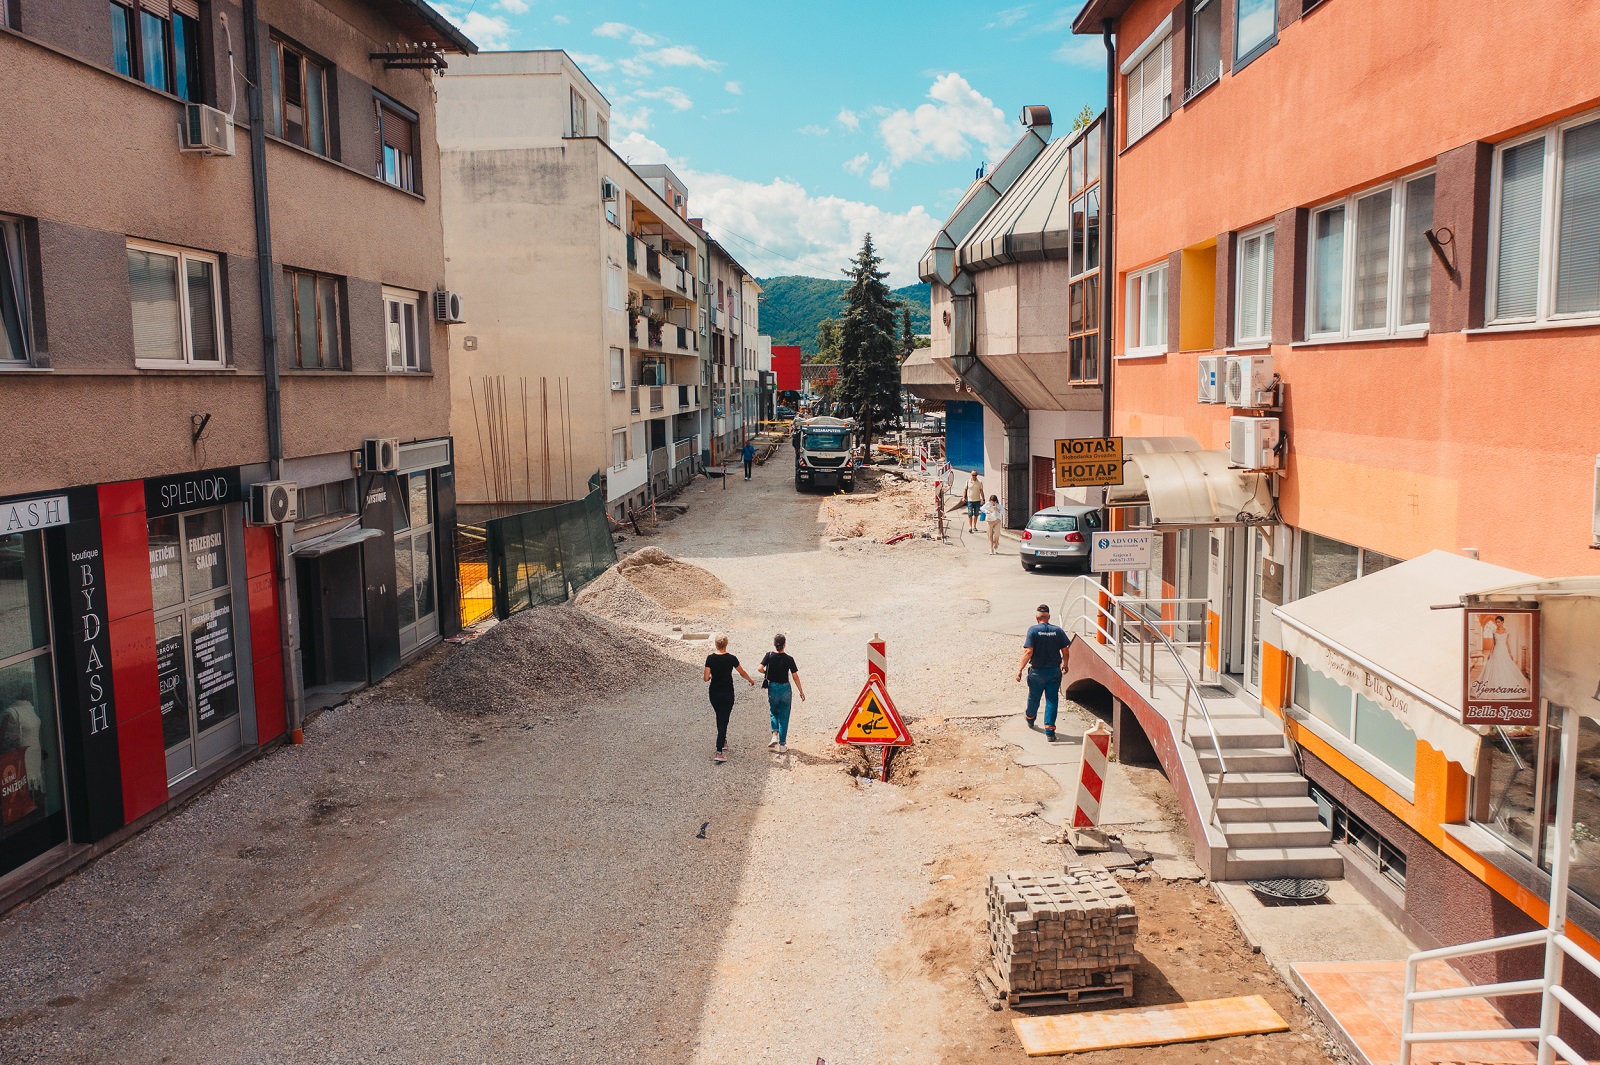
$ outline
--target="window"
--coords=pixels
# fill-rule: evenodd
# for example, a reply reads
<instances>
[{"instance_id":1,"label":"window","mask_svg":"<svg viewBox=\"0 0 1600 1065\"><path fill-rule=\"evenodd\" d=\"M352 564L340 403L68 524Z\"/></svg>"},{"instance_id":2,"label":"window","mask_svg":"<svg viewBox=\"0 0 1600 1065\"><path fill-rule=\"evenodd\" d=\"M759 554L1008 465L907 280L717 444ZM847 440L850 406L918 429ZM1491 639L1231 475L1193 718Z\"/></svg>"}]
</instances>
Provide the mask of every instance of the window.
<instances>
[{"instance_id":1,"label":"window","mask_svg":"<svg viewBox=\"0 0 1600 1065\"><path fill-rule=\"evenodd\" d=\"M385 182L408 191L419 191L416 168L415 116L404 114L381 100L375 100L380 148L380 167L378 176Z\"/></svg>"},{"instance_id":2,"label":"window","mask_svg":"<svg viewBox=\"0 0 1600 1065\"><path fill-rule=\"evenodd\" d=\"M1193 0L1189 21L1189 40L1190 52L1186 99L1191 98L1219 80L1221 71L1221 44L1223 0Z\"/></svg>"},{"instance_id":3,"label":"window","mask_svg":"<svg viewBox=\"0 0 1600 1065\"><path fill-rule=\"evenodd\" d=\"M1308 331L1310 339L1425 331L1429 321L1432 257L1426 234L1433 226L1434 175L1429 173L1358 194L1314 213L1311 228Z\"/></svg>"},{"instance_id":4,"label":"window","mask_svg":"<svg viewBox=\"0 0 1600 1065\"><path fill-rule=\"evenodd\" d=\"M1248 62L1275 43L1277 26L1276 0L1237 0L1234 46L1234 63L1236 67Z\"/></svg>"},{"instance_id":5,"label":"window","mask_svg":"<svg viewBox=\"0 0 1600 1065\"><path fill-rule=\"evenodd\" d=\"M386 326L387 366L391 372L420 371L421 365L419 327L420 297L417 293L385 287L383 293Z\"/></svg>"},{"instance_id":6,"label":"window","mask_svg":"<svg viewBox=\"0 0 1600 1065\"><path fill-rule=\"evenodd\" d=\"M1269 226L1240 236L1238 242L1236 296L1235 339L1238 345L1270 343L1271 338L1275 232Z\"/></svg>"},{"instance_id":7,"label":"window","mask_svg":"<svg viewBox=\"0 0 1600 1065\"><path fill-rule=\"evenodd\" d=\"M207 253L130 241L127 247L136 364L221 366L222 360L222 307L219 258Z\"/></svg>"},{"instance_id":8,"label":"window","mask_svg":"<svg viewBox=\"0 0 1600 1065\"><path fill-rule=\"evenodd\" d=\"M292 45L275 38L271 42L271 132L278 137L323 155L329 154L328 142L327 69L325 64Z\"/></svg>"},{"instance_id":9,"label":"window","mask_svg":"<svg viewBox=\"0 0 1600 1065\"><path fill-rule=\"evenodd\" d=\"M1070 155L1071 233L1069 268L1072 279L1069 286L1069 382L1077 384L1094 384L1100 381L1100 355L1101 335L1099 318L1102 305L1099 236L1100 193L1098 148L1101 126L1097 123L1088 128L1078 143L1072 146Z\"/></svg>"},{"instance_id":10,"label":"window","mask_svg":"<svg viewBox=\"0 0 1600 1065\"><path fill-rule=\"evenodd\" d=\"M1124 65L1122 71L1126 77L1127 120L1125 144L1131 145L1171 114L1171 49L1170 26L1169 22L1142 45Z\"/></svg>"},{"instance_id":11,"label":"window","mask_svg":"<svg viewBox=\"0 0 1600 1065\"><path fill-rule=\"evenodd\" d=\"M1125 305L1126 311L1125 355L1148 355L1164 353L1167 349L1167 290L1168 266L1163 263L1128 275Z\"/></svg>"},{"instance_id":12,"label":"window","mask_svg":"<svg viewBox=\"0 0 1600 1065\"><path fill-rule=\"evenodd\" d=\"M0 216L0 365L28 362L31 357L32 333L25 258L24 230L20 221Z\"/></svg>"},{"instance_id":13,"label":"window","mask_svg":"<svg viewBox=\"0 0 1600 1065\"><path fill-rule=\"evenodd\" d=\"M627 452L628 433L626 429L613 430L612 437L612 468L620 468L626 465L628 459Z\"/></svg>"},{"instance_id":14,"label":"window","mask_svg":"<svg viewBox=\"0 0 1600 1065\"><path fill-rule=\"evenodd\" d=\"M570 88L570 136L581 137L587 135L587 100L574 88Z\"/></svg>"},{"instance_id":15,"label":"window","mask_svg":"<svg viewBox=\"0 0 1600 1065\"><path fill-rule=\"evenodd\" d=\"M1295 657L1293 700L1295 706L1323 723L1339 736L1350 741L1407 781L1414 781L1416 764L1416 735L1392 714L1354 690L1312 668Z\"/></svg>"},{"instance_id":16,"label":"window","mask_svg":"<svg viewBox=\"0 0 1600 1065\"><path fill-rule=\"evenodd\" d=\"M434 518L430 474L425 472L396 474L397 497L394 503L395 583L402 654L406 654L437 636L439 632L434 566Z\"/></svg>"},{"instance_id":17,"label":"window","mask_svg":"<svg viewBox=\"0 0 1600 1065\"><path fill-rule=\"evenodd\" d=\"M617 347L611 347L609 351L610 367L610 386L612 391L622 391L626 385L624 353L622 349Z\"/></svg>"},{"instance_id":18,"label":"window","mask_svg":"<svg viewBox=\"0 0 1600 1065\"><path fill-rule=\"evenodd\" d=\"M116 2L109 4L113 67L119 73L139 80L153 88L193 101L199 100L201 86L199 8L197 0L175 0L170 4L155 5L163 12Z\"/></svg>"},{"instance_id":19,"label":"window","mask_svg":"<svg viewBox=\"0 0 1600 1065\"><path fill-rule=\"evenodd\" d=\"M1600 316L1600 258L1594 251L1600 244L1600 121L1592 114L1501 147L1496 153L1492 210L1488 317L1491 323L1560 321Z\"/></svg>"},{"instance_id":20,"label":"window","mask_svg":"<svg viewBox=\"0 0 1600 1065\"><path fill-rule=\"evenodd\" d=\"M1298 597L1303 598L1378 572L1397 564L1402 560L1371 550L1357 547L1326 536L1304 531L1300 533L1300 555Z\"/></svg>"},{"instance_id":21,"label":"window","mask_svg":"<svg viewBox=\"0 0 1600 1065\"><path fill-rule=\"evenodd\" d=\"M339 280L334 277L295 270L287 270L291 319L293 323L296 363L300 368L331 369L342 368L341 298Z\"/></svg>"},{"instance_id":22,"label":"window","mask_svg":"<svg viewBox=\"0 0 1600 1065\"><path fill-rule=\"evenodd\" d=\"M347 479L313 486L300 485L297 492L298 523L302 525L330 517L356 514L354 481Z\"/></svg>"},{"instance_id":23,"label":"window","mask_svg":"<svg viewBox=\"0 0 1600 1065\"><path fill-rule=\"evenodd\" d=\"M1375 866L1379 871L1403 890L1406 882L1406 855L1393 844L1349 811L1346 806L1313 784L1309 787L1310 796L1317 804L1319 820L1332 831L1332 841L1349 845Z\"/></svg>"},{"instance_id":24,"label":"window","mask_svg":"<svg viewBox=\"0 0 1600 1065\"><path fill-rule=\"evenodd\" d=\"M623 271L620 265L615 263L608 263L607 279L608 285L608 307L612 310L621 311L626 309L626 286Z\"/></svg>"},{"instance_id":25,"label":"window","mask_svg":"<svg viewBox=\"0 0 1600 1065\"><path fill-rule=\"evenodd\" d=\"M134 26L134 13L130 8L118 3L111 3L110 8L113 60L113 65L116 72L129 77L133 77L134 52L136 37Z\"/></svg>"}]
</instances>

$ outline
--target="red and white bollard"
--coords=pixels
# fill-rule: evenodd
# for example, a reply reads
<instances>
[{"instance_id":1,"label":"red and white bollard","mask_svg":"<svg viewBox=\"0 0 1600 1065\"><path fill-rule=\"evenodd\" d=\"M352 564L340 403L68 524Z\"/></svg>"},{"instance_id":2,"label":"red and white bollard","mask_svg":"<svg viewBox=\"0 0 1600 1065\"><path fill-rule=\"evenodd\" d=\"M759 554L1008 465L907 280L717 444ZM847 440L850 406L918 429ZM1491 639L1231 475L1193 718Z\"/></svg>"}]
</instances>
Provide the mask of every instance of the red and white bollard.
<instances>
[{"instance_id":1,"label":"red and white bollard","mask_svg":"<svg viewBox=\"0 0 1600 1065\"><path fill-rule=\"evenodd\" d=\"M1110 745L1113 733L1103 722L1097 721L1083 734L1082 753L1074 811L1068 837L1077 850L1109 850L1109 844L1099 829L1104 784L1108 771Z\"/></svg>"},{"instance_id":2,"label":"red and white bollard","mask_svg":"<svg viewBox=\"0 0 1600 1065\"><path fill-rule=\"evenodd\" d=\"M886 671L886 642L875 633L873 639L868 642L867 669L869 678L875 677L882 683L887 684Z\"/></svg>"}]
</instances>

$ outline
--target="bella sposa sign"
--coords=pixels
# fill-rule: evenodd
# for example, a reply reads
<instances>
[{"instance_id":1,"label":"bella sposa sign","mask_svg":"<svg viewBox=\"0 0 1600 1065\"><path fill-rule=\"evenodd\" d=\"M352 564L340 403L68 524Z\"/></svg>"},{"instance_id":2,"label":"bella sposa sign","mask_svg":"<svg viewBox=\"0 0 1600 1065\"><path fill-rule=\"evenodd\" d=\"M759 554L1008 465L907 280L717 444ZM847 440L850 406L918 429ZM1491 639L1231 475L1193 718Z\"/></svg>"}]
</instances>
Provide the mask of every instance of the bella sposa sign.
<instances>
[{"instance_id":1,"label":"bella sposa sign","mask_svg":"<svg viewBox=\"0 0 1600 1065\"><path fill-rule=\"evenodd\" d=\"M1465 693L1463 703L1464 724L1533 725L1539 722L1538 678L1539 674L1540 611L1527 608L1468 609L1465 615Z\"/></svg>"}]
</instances>

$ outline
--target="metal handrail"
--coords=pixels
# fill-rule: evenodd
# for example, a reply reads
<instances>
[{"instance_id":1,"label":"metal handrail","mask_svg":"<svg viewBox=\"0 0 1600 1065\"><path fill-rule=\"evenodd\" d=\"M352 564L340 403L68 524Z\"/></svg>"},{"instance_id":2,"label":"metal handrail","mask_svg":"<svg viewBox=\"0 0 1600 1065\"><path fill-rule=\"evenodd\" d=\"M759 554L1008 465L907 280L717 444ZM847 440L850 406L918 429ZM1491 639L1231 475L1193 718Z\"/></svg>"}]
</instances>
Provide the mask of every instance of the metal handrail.
<instances>
[{"instance_id":1,"label":"metal handrail","mask_svg":"<svg viewBox=\"0 0 1600 1065\"><path fill-rule=\"evenodd\" d=\"M1191 696L1197 704L1209 735L1218 771L1214 781L1208 781L1211 803L1207 824L1215 824L1220 791L1228 772L1220 741L1197 682L1174 643L1158 626L1194 622L1177 620L1156 622L1129 608L1124 598L1111 593L1084 575L1074 579L1087 583L1093 591L1093 597L1083 591L1070 601L1075 605L1082 601L1114 626L1114 631L1108 631L1096 621L1093 626L1098 634L1117 643L1119 669L1125 665L1123 633L1127 618L1131 618L1135 625L1154 636L1171 656L1185 679L1183 712L1180 722L1180 741L1188 742L1187 729ZM1147 681L1149 694L1153 697L1155 684L1158 680L1155 659L1155 645L1146 640L1139 640L1139 678ZM1110 616L1100 602L1101 594L1118 607L1119 617ZM1147 643L1152 648L1147 680L1143 648ZM1179 600L1139 600L1139 602L1183 602ZM1162 684L1177 694L1177 688L1162 679ZM1062 617L1067 617L1067 600L1063 598ZM1082 614L1079 620L1087 620L1087 614ZM1202 657L1201 671L1204 675L1204 662Z\"/></svg>"}]
</instances>

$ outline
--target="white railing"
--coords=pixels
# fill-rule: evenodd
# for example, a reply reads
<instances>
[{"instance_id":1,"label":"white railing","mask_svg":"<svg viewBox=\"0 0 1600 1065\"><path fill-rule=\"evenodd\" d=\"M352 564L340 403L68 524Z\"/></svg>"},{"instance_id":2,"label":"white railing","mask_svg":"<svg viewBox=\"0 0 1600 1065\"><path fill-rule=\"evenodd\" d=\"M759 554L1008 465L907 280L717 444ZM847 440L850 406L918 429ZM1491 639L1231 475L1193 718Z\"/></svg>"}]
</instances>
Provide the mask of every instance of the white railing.
<instances>
[{"instance_id":1,"label":"white railing","mask_svg":"<svg viewBox=\"0 0 1600 1065\"><path fill-rule=\"evenodd\" d=\"M1136 674L1152 698L1157 683L1184 699L1178 738L1187 743L1191 703L1197 706L1211 744L1211 754L1218 762L1214 780L1206 773L1211 806L1206 823L1214 825L1218 800L1228 771L1222 747L1197 680L1191 672L1181 649L1200 649L1199 668L1204 679L1204 614L1199 619L1163 617L1165 607L1209 606L1209 600L1190 598L1149 599L1115 596L1086 576L1079 576L1064 599L1061 614L1078 635L1111 643L1116 649L1118 670L1127 671L1126 650L1131 643L1137 656ZM1175 641L1162 629L1201 624L1201 639ZM1158 648L1167 651L1165 658L1177 666L1176 675L1163 675L1157 660ZM1068 611L1081 605L1089 608L1074 615ZM1152 617L1148 610L1155 607L1157 616Z\"/></svg>"},{"instance_id":2,"label":"white railing","mask_svg":"<svg viewBox=\"0 0 1600 1065\"><path fill-rule=\"evenodd\" d=\"M1569 958L1600 980L1600 961L1566 935L1567 901L1572 842L1578 725L1578 714L1546 703L1544 717L1564 712L1567 717L1560 730L1560 768L1555 826L1556 837L1552 860L1548 927L1536 931L1415 953L1408 958L1402 1012L1400 1065L1411 1065L1415 1044L1447 1042L1524 1041L1536 1043L1538 1065L1554 1065L1558 1057L1569 1065L1588 1065L1588 1059L1578 1053L1556 1032L1562 1006L1600 1038L1600 1014L1572 994L1562 983L1565 963ZM1416 1004L1472 998L1486 999L1539 994L1541 1007L1539 1027L1469 1031L1415 1032ZM1545 946L1544 972L1540 978L1422 991L1417 990L1418 968L1424 963L1537 946Z\"/></svg>"}]
</instances>

